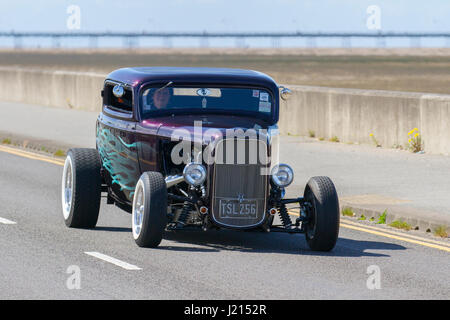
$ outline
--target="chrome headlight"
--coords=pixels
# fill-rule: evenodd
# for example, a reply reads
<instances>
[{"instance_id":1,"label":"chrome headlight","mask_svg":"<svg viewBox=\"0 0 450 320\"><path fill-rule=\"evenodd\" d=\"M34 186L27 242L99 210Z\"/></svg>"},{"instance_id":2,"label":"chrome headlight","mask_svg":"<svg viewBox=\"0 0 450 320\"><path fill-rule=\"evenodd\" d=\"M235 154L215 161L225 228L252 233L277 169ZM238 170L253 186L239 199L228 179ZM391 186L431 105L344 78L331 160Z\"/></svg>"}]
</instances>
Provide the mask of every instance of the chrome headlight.
<instances>
[{"instance_id":1,"label":"chrome headlight","mask_svg":"<svg viewBox=\"0 0 450 320\"><path fill-rule=\"evenodd\" d=\"M277 186L284 188L285 187L286 187L292 183L294 177L294 173L292 168L289 165L285 164L280 164L273 167L271 174L272 180Z\"/></svg>"},{"instance_id":2,"label":"chrome headlight","mask_svg":"<svg viewBox=\"0 0 450 320\"><path fill-rule=\"evenodd\" d=\"M191 185L194 186L198 186L203 184L206 178L207 172L206 173L206 168L201 164L192 162L186 165L183 171L183 176L186 182Z\"/></svg>"}]
</instances>

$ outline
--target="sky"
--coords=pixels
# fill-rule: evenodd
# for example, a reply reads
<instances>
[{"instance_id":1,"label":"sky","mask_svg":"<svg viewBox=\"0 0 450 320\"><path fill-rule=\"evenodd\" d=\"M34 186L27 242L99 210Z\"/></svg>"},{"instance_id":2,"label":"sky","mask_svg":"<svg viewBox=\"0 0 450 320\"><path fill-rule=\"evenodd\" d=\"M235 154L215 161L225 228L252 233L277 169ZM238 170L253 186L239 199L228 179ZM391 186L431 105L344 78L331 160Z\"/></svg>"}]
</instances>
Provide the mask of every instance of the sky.
<instances>
[{"instance_id":1,"label":"sky","mask_svg":"<svg viewBox=\"0 0 450 320\"><path fill-rule=\"evenodd\" d=\"M80 11L79 32L100 31L166 31L251 32L279 32L308 31L337 32L341 31L360 32L375 32L367 27L368 14L367 10L369 6L377 6L379 10L379 23L380 31L399 31L450 32L450 0L442 0L306 0L162 0L49 0L45 1L0 0L0 31L35 31L70 32L66 24L72 15L66 11L73 5L78 6Z\"/></svg>"}]
</instances>

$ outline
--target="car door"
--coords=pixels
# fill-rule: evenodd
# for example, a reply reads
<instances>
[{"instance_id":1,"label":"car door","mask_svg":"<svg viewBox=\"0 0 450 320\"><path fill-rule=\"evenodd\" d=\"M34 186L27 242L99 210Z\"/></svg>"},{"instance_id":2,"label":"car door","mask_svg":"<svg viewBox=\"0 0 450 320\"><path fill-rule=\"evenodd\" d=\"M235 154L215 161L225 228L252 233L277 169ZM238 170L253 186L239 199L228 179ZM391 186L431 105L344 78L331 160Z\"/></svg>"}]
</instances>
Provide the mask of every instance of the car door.
<instances>
[{"instance_id":1,"label":"car door","mask_svg":"<svg viewBox=\"0 0 450 320\"><path fill-rule=\"evenodd\" d=\"M111 84L107 83L103 92L104 100L103 110L99 117L97 123L97 148L101 157L102 165L107 183L114 198L120 202L129 203L132 201L135 187L140 175L135 131L136 127L136 121L133 115L132 104L132 90L125 88L125 94L130 99L118 99L112 94L113 88L118 84Z\"/></svg>"}]
</instances>

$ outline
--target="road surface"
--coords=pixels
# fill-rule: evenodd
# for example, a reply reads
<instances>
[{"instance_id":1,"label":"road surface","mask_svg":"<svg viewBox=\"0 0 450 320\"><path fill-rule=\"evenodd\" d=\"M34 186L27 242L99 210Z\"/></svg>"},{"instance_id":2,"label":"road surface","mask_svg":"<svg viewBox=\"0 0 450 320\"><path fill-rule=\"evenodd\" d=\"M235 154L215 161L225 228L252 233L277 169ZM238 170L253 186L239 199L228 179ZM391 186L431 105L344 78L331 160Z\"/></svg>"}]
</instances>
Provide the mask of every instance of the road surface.
<instances>
[{"instance_id":1,"label":"road surface","mask_svg":"<svg viewBox=\"0 0 450 320\"><path fill-rule=\"evenodd\" d=\"M0 299L450 299L450 259L448 242L440 244L390 234L363 226L357 227L350 221L342 220L338 244L331 253L317 253L309 250L303 235L224 231L167 233L158 249L145 249L137 247L132 238L130 215L103 202L97 227L93 230L68 229L64 224L59 201L62 166L57 164L0 151ZM369 289L367 283L370 276L377 276L381 289ZM79 269L80 290L71 280L77 273ZM299 172L296 179L306 179L305 173Z\"/></svg>"}]
</instances>

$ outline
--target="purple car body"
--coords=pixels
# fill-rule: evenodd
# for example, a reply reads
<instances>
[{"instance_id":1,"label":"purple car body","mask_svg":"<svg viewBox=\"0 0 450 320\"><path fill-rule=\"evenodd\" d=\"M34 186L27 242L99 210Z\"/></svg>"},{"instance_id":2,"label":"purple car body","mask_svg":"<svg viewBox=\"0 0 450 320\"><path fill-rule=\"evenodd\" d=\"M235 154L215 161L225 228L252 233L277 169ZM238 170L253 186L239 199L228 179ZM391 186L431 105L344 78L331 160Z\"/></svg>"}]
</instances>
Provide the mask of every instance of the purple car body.
<instances>
[{"instance_id":1,"label":"purple car body","mask_svg":"<svg viewBox=\"0 0 450 320\"><path fill-rule=\"evenodd\" d=\"M159 67L140 67L115 70L106 77L102 91L103 105L96 124L96 149L76 148L68 151L63 171L62 186L62 207L66 226L78 228L95 228L98 218L102 194L106 196L108 204L113 204L132 214L132 233L137 245L144 247L157 247L165 231L219 228L305 233L308 245L314 250L327 251L333 248L338 238L339 208L337 193L331 180L326 177L313 177L308 181L303 197L285 199L285 189L295 179L291 166L278 162L277 153L278 122L281 98L286 100L290 93L289 89L280 86L269 76L257 71L234 69ZM293 221L287 207L292 204L298 209L297 218ZM273 224L277 215L280 225Z\"/></svg>"},{"instance_id":2,"label":"purple car body","mask_svg":"<svg viewBox=\"0 0 450 320\"><path fill-rule=\"evenodd\" d=\"M124 206L131 205L135 184L143 172L150 171L162 171L162 160L159 148L164 141L170 141L172 135L175 130L182 128L194 134L194 121L200 120L204 131L213 128L222 130L224 134L226 129L235 128L252 128L256 125L265 129L276 124L278 120L279 102L278 86L272 78L260 72L247 70L210 68L146 67L120 69L111 73L106 77L105 86L119 84L132 92L132 108L127 112L114 107L109 103L107 94L103 90L103 108L97 122L97 147L102 155L102 161L105 168L108 182L111 186L111 196L117 202ZM196 86L210 86L256 88L264 89L271 92L274 98L271 119L259 119L249 115L209 114L191 114L159 116L151 119L142 119L139 109L139 97L144 87L152 85L163 85L170 81L176 84ZM108 156L105 151L110 151Z\"/></svg>"}]
</instances>

